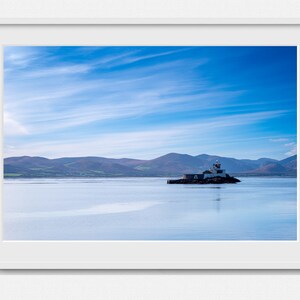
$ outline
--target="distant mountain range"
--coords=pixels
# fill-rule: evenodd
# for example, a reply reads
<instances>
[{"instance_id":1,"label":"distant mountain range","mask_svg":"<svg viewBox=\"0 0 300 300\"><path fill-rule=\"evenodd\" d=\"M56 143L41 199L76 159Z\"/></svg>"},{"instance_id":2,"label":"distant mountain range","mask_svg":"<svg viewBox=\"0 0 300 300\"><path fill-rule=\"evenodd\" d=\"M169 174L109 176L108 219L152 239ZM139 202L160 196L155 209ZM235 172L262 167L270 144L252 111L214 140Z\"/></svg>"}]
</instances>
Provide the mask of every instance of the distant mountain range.
<instances>
[{"instance_id":1,"label":"distant mountain range","mask_svg":"<svg viewBox=\"0 0 300 300\"><path fill-rule=\"evenodd\" d=\"M100 157L69 157L65 158L49 159L42 157L32 157L28 156L4 158L4 178L44 178L67 177L95 177L148 176L180 176L185 173L198 173L210 168L215 161L219 160L227 173L235 175L246 176L296 176L297 172L297 155L292 156L283 160L278 160L267 158L261 158L256 160L231 158L204 154L193 156L185 154L170 153L154 159L148 160L129 159L129 158L116 159Z\"/></svg>"}]
</instances>

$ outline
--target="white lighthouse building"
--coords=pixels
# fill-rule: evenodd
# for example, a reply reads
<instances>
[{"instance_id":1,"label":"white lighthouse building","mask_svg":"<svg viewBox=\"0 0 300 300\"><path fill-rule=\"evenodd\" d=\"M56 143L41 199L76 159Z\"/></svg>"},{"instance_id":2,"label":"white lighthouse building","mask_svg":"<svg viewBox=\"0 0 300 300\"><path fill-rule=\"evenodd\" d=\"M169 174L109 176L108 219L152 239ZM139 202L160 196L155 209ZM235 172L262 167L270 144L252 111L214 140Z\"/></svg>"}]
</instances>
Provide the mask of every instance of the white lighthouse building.
<instances>
[{"instance_id":1,"label":"white lighthouse building","mask_svg":"<svg viewBox=\"0 0 300 300\"><path fill-rule=\"evenodd\" d=\"M178 179L171 179L166 182L169 184L212 184L231 183L235 183L240 182L240 180L227 174L226 173L225 169L221 169L221 165L219 161L217 160L212 166L210 169L198 174L184 174L182 178Z\"/></svg>"},{"instance_id":2,"label":"white lighthouse building","mask_svg":"<svg viewBox=\"0 0 300 300\"><path fill-rule=\"evenodd\" d=\"M219 177L226 177L226 173L225 169L221 169L221 165L219 161L217 160L215 164L213 164L212 168L203 172L204 178L204 179L208 178Z\"/></svg>"},{"instance_id":3,"label":"white lighthouse building","mask_svg":"<svg viewBox=\"0 0 300 300\"><path fill-rule=\"evenodd\" d=\"M217 160L210 169L205 171L201 174L185 174L183 175L183 179L192 180L201 180L209 178L220 177L226 178L226 173L225 169L221 169L221 165L219 161Z\"/></svg>"}]
</instances>

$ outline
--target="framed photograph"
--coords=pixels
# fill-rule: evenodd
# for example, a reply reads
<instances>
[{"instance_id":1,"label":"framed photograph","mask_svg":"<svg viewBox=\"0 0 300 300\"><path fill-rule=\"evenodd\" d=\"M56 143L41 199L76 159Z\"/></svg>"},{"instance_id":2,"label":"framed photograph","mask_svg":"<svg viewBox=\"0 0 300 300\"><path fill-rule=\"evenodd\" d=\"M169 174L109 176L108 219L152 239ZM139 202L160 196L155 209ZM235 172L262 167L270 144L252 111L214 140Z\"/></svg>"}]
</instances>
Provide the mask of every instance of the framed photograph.
<instances>
[{"instance_id":1,"label":"framed photograph","mask_svg":"<svg viewBox=\"0 0 300 300\"><path fill-rule=\"evenodd\" d=\"M299 97L299 56L300 24L287 25L180 25L130 26L112 25L32 26L10 25L0 26L1 68L1 91L3 102L3 173L1 207L0 267L4 269L14 268L157 269L279 269L296 269L300 267L299 221L297 166L297 101Z\"/></svg>"}]
</instances>

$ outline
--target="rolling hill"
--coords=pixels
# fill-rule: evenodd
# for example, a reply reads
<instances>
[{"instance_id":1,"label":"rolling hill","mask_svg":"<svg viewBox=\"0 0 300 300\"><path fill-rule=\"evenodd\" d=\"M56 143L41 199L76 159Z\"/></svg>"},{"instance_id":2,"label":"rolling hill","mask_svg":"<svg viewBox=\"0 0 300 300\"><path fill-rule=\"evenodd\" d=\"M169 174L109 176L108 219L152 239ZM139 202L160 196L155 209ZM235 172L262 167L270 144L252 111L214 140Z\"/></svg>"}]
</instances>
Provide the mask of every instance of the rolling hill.
<instances>
[{"instance_id":1,"label":"rolling hill","mask_svg":"<svg viewBox=\"0 0 300 300\"><path fill-rule=\"evenodd\" d=\"M228 173L236 175L253 176L297 176L297 156L295 155L280 161L267 158L263 158L255 160L245 159L238 159L205 154L194 156L184 154L170 153L151 160L142 160L126 158L118 159L99 157L69 157L53 159L49 159L42 157L32 157L28 156L4 158L4 178L41 178L76 177L108 177L135 176L139 177L146 176L180 176L185 173L199 173L209 168L217 160L219 160Z\"/></svg>"}]
</instances>

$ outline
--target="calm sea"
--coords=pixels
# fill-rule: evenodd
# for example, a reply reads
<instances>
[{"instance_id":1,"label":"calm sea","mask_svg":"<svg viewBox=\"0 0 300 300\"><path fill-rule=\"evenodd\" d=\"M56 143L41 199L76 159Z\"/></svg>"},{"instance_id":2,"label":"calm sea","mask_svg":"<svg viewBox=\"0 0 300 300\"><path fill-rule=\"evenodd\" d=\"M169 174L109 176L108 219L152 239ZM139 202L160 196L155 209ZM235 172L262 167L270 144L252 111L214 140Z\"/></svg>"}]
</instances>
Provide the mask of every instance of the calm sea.
<instances>
[{"instance_id":1,"label":"calm sea","mask_svg":"<svg viewBox=\"0 0 300 300\"><path fill-rule=\"evenodd\" d=\"M239 178L243 181L237 184L215 185L168 185L165 178L121 178L87 179L17 179L4 181L3 213L4 221L4 240L11 240L293 240L297 239L297 209L296 178L260 178Z\"/></svg>"}]
</instances>

